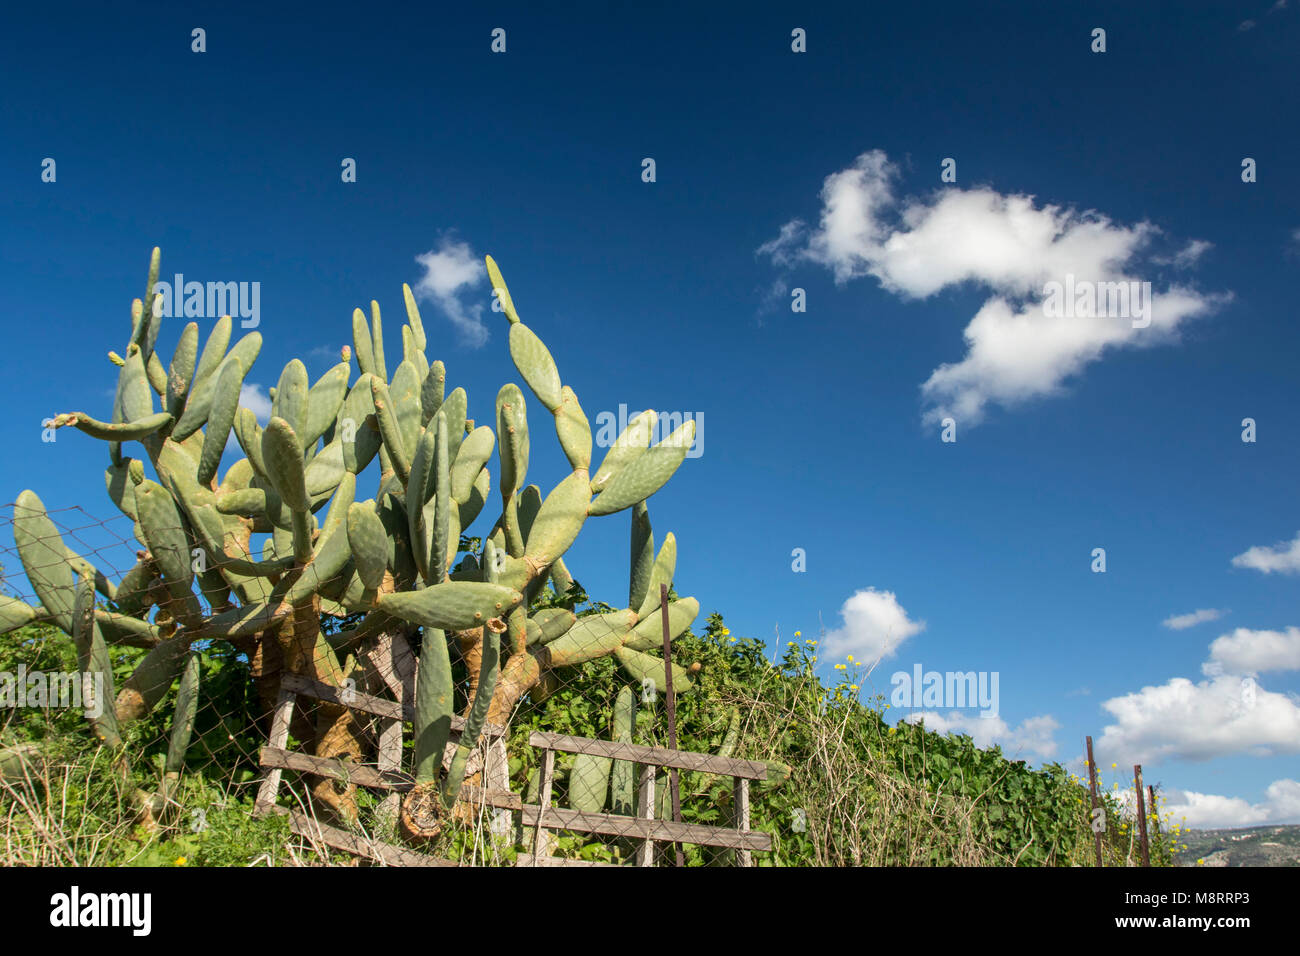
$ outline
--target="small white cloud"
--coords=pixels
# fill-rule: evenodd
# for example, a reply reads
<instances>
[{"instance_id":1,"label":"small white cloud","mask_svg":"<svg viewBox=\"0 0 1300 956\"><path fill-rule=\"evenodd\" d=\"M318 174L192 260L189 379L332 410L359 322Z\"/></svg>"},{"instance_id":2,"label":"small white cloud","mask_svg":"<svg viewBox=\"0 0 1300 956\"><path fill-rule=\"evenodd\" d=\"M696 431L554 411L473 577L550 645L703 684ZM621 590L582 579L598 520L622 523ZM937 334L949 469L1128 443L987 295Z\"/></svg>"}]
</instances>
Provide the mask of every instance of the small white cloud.
<instances>
[{"instance_id":1,"label":"small white cloud","mask_svg":"<svg viewBox=\"0 0 1300 956\"><path fill-rule=\"evenodd\" d=\"M950 416L969 426L981 422L989 405L1008 407L1061 392L1066 382L1112 349L1173 341L1185 321L1207 313L1229 296L1205 295L1185 286L1145 287L1147 247L1161 230L1147 222L1125 227L1098 213L1037 204L1032 196L1001 194L987 187L938 189L927 196L898 197L895 192L899 171L879 149L859 155L852 166L825 177L821 194L821 216L815 229L793 219L757 251L785 269L806 261L828 267L839 285L863 277L875 278L884 290L905 299L922 298L972 282L991 293L965 330L966 357L936 368L922 385L926 423ZM1141 315L1082 318L1049 316L1044 309L1049 283L1075 283L1092 290L1105 282L1117 299L1134 288L1149 291ZM1170 260L1191 264L1209 244L1193 242Z\"/></svg>"},{"instance_id":2,"label":"small white cloud","mask_svg":"<svg viewBox=\"0 0 1300 956\"><path fill-rule=\"evenodd\" d=\"M1178 269L1184 269L1195 265L1206 252L1213 248L1213 243L1203 240L1191 240L1187 245L1172 256L1153 256L1152 261L1157 264L1170 265Z\"/></svg>"},{"instance_id":3,"label":"small white cloud","mask_svg":"<svg viewBox=\"0 0 1300 956\"><path fill-rule=\"evenodd\" d=\"M1227 828L1271 824L1284 825L1300 823L1300 781L1283 779L1270 784L1261 803L1252 804L1243 799L1176 789L1171 789L1164 794L1160 807L1161 812L1170 812L1174 822L1193 828Z\"/></svg>"},{"instance_id":4,"label":"small white cloud","mask_svg":"<svg viewBox=\"0 0 1300 956\"><path fill-rule=\"evenodd\" d=\"M1210 659L1201 666L1207 677L1220 674L1253 675L1271 671L1300 670L1300 627L1287 627L1286 632L1239 628L1214 640L1210 646Z\"/></svg>"},{"instance_id":5,"label":"small white cloud","mask_svg":"<svg viewBox=\"0 0 1300 956\"><path fill-rule=\"evenodd\" d=\"M858 591L845 601L840 611L844 625L827 633L823 643L826 657L840 659L849 653L866 662L874 662L894 655L905 640L923 630L926 622L911 620L893 592L869 588Z\"/></svg>"},{"instance_id":6,"label":"small white cloud","mask_svg":"<svg viewBox=\"0 0 1300 956\"><path fill-rule=\"evenodd\" d=\"M1199 609L1192 612L1180 615L1174 615L1161 622L1164 627L1175 630L1184 630L1199 624L1219 619L1228 612L1218 609Z\"/></svg>"},{"instance_id":7,"label":"small white cloud","mask_svg":"<svg viewBox=\"0 0 1300 956\"><path fill-rule=\"evenodd\" d=\"M1248 19L1238 24L1238 31L1245 32L1253 29L1256 25L1256 21Z\"/></svg>"},{"instance_id":8,"label":"small white cloud","mask_svg":"<svg viewBox=\"0 0 1300 956\"><path fill-rule=\"evenodd\" d=\"M263 391L263 387L256 383L246 382L240 386L239 405L252 411L260 424L265 425L269 420L272 410L272 402L269 396Z\"/></svg>"},{"instance_id":9,"label":"small white cloud","mask_svg":"<svg viewBox=\"0 0 1300 956\"><path fill-rule=\"evenodd\" d=\"M1060 725L1051 715L1041 715L1028 718L1012 729L1001 717L981 717L977 714L952 711L946 717L935 712L920 712L908 715L906 720L912 724L924 721L926 728L941 734L956 733L970 736L976 748L984 749L997 745L1013 759L1031 755L1043 759L1052 759L1059 748L1053 736Z\"/></svg>"},{"instance_id":10,"label":"small white cloud","mask_svg":"<svg viewBox=\"0 0 1300 956\"><path fill-rule=\"evenodd\" d=\"M485 344L488 339L488 331L482 320L484 306L482 302L466 303L464 294L487 278L485 264L471 249L468 243L456 241L447 235L440 239L438 250L418 255L415 260L425 269L424 275L413 285L413 293L417 298L433 302L461 333L466 344L477 347Z\"/></svg>"},{"instance_id":11,"label":"small white cloud","mask_svg":"<svg viewBox=\"0 0 1300 956\"><path fill-rule=\"evenodd\" d=\"M1300 572L1300 532L1289 542L1280 542L1271 547L1255 546L1232 558L1232 566L1252 569L1267 574L1275 572L1287 574Z\"/></svg>"},{"instance_id":12,"label":"small white cloud","mask_svg":"<svg viewBox=\"0 0 1300 956\"><path fill-rule=\"evenodd\" d=\"M1186 678L1171 678L1167 683L1104 701L1102 706L1117 722L1107 725L1098 743L1099 751L1125 765L1168 759L1206 760L1217 757L1244 754L1263 757L1300 754L1300 701L1284 694L1266 691L1249 677L1224 674L1195 684Z\"/></svg>"}]
</instances>

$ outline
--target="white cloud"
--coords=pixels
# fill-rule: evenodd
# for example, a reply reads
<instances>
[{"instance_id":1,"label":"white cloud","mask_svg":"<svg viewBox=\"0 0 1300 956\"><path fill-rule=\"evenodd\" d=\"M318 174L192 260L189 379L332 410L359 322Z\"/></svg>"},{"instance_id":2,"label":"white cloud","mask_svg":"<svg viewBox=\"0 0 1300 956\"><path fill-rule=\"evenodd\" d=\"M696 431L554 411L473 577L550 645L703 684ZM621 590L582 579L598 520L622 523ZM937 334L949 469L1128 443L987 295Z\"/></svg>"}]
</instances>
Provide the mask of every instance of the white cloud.
<instances>
[{"instance_id":1,"label":"white cloud","mask_svg":"<svg viewBox=\"0 0 1300 956\"><path fill-rule=\"evenodd\" d=\"M1167 791L1160 805L1161 814L1171 811L1174 822L1194 828L1218 828L1276 824L1280 825L1300 823L1300 782L1288 779L1274 781L1267 789L1264 802L1253 804L1240 798L1173 789Z\"/></svg>"},{"instance_id":2,"label":"white cloud","mask_svg":"<svg viewBox=\"0 0 1300 956\"><path fill-rule=\"evenodd\" d=\"M259 384L245 382L241 386L238 402L240 406L247 408L254 413L259 423L265 425L269 420L272 410L272 401Z\"/></svg>"},{"instance_id":3,"label":"white cloud","mask_svg":"<svg viewBox=\"0 0 1300 956\"><path fill-rule=\"evenodd\" d=\"M1107 760L1127 765L1166 759L1204 760L1224 756L1246 754L1263 757L1300 754L1300 702L1290 696L1265 690L1248 677L1223 674L1195 684L1186 678L1173 678L1163 685L1143 687L1140 691L1107 700L1101 705L1117 722L1106 726L1097 747Z\"/></svg>"},{"instance_id":4,"label":"white cloud","mask_svg":"<svg viewBox=\"0 0 1300 956\"><path fill-rule=\"evenodd\" d=\"M1256 26L1256 21L1249 19L1240 22L1237 29L1242 32L1248 31L1252 29Z\"/></svg>"},{"instance_id":5,"label":"white cloud","mask_svg":"<svg viewBox=\"0 0 1300 956\"><path fill-rule=\"evenodd\" d=\"M1214 640L1210 646L1210 659L1201 668L1208 677L1221 674L1254 675L1269 671L1300 670L1300 628L1288 627L1285 632L1239 628Z\"/></svg>"},{"instance_id":6,"label":"white cloud","mask_svg":"<svg viewBox=\"0 0 1300 956\"><path fill-rule=\"evenodd\" d=\"M1205 253L1213 248L1213 243L1203 240L1191 240L1185 247L1169 257L1161 256L1152 256L1152 263L1164 265L1171 265L1175 268L1184 269L1196 264Z\"/></svg>"},{"instance_id":7,"label":"white cloud","mask_svg":"<svg viewBox=\"0 0 1300 956\"><path fill-rule=\"evenodd\" d=\"M1059 392L1066 381L1109 349L1171 341L1183 321L1205 313L1225 297L1210 297L1176 284L1151 294L1149 326L1134 328L1133 318L1054 318L1043 314L1044 284L1065 281L1067 274L1088 282L1142 282L1138 258L1160 229L1146 222L1123 228L1097 212L1068 210L1052 205L1036 206L1031 196L1001 194L989 188L945 188L928 197L897 198L894 187L899 171L880 150L861 154L852 167L826 177L821 194L822 212L815 230L796 219L783 225L780 234L757 250L783 268L810 261L831 269L838 284L870 275L886 290L904 298L923 298L970 281L993 292L965 329L967 354L960 362L940 365L922 386L927 422L951 415L968 425L980 422L991 403L1007 407ZM1186 263L1205 249L1193 242L1179 254Z\"/></svg>"},{"instance_id":8,"label":"white cloud","mask_svg":"<svg viewBox=\"0 0 1300 956\"><path fill-rule=\"evenodd\" d=\"M1205 622L1216 620L1224 616L1228 612L1218 609L1199 609L1192 612L1180 615L1174 615L1161 622L1164 627L1175 630L1183 630Z\"/></svg>"},{"instance_id":9,"label":"white cloud","mask_svg":"<svg viewBox=\"0 0 1300 956\"><path fill-rule=\"evenodd\" d=\"M438 249L417 256L416 260L426 271L412 288L416 298L432 301L461 333L466 344L478 347L485 344L488 338L488 331L482 320L484 306L482 302L467 304L462 298L465 292L483 281L486 276L485 263L473 253L469 245L444 235L440 240Z\"/></svg>"},{"instance_id":10,"label":"white cloud","mask_svg":"<svg viewBox=\"0 0 1300 956\"><path fill-rule=\"evenodd\" d=\"M871 662L893 656L904 641L924 629L925 621L912 621L892 591L878 591L873 587L856 592L844 602L840 612L844 622L843 626L827 633L823 643L826 657L839 659L850 653L862 661Z\"/></svg>"},{"instance_id":11,"label":"white cloud","mask_svg":"<svg viewBox=\"0 0 1300 956\"><path fill-rule=\"evenodd\" d=\"M1257 570L1266 574L1277 572L1284 574L1300 572L1300 532L1291 542L1281 542L1271 547L1255 546L1232 558L1232 566Z\"/></svg>"},{"instance_id":12,"label":"white cloud","mask_svg":"<svg viewBox=\"0 0 1300 956\"><path fill-rule=\"evenodd\" d=\"M956 733L969 735L977 748L984 749L997 745L1007 754L1014 759L1032 755L1042 759L1052 759L1058 750L1054 735L1060 724L1048 714L1027 718L1013 729L1000 717L981 717L977 714L952 711L946 717L936 712L920 712L909 715L906 720L912 724L924 720L926 728L941 734Z\"/></svg>"}]
</instances>

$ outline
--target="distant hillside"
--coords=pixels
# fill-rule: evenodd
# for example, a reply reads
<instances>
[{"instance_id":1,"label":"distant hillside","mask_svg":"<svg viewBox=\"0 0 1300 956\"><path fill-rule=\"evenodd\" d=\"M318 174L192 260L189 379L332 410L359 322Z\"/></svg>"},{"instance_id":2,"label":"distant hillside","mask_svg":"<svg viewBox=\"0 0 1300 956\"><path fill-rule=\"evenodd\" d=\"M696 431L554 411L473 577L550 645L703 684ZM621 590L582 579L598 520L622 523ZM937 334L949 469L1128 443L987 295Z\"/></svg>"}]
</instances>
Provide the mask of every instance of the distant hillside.
<instances>
[{"instance_id":1,"label":"distant hillside","mask_svg":"<svg viewBox=\"0 0 1300 956\"><path fill-rule=\"evenodd\" d=\"M1176 855L1174 864L1182 866L1196 866L1198 860L1204 860L1203 866L1232 867L1261 866L1300 866L1300 826L1265 826L1248 828L1196 830L1184 831L1180 839L1188 848Z\"/></svg>"}]
</instances>

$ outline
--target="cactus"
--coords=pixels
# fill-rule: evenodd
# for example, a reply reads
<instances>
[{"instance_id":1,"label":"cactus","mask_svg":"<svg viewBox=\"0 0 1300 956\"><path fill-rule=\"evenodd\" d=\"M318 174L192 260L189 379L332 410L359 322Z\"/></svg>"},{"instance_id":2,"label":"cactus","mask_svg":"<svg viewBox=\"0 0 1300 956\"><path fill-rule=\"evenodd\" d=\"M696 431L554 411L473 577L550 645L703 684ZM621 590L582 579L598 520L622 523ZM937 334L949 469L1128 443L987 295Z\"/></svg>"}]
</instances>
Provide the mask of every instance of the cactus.
<instances>
[{"instance_id":1,"label":"cactus","mask_svg":"<svg viewBox=\"0 0 1300 956\"><path fill-rule=\"evenodd\" d=\"M388 356L378 303L352 314L351 342L338 364L312 383L301 360L291 360L278 377L267 424L239 404L239 393L261 351L262 337L253 331L232 344L231 318L218 320L201 346L198 325L186 324L168 364L155 351L161 324L153 309L160 254L154 249L143 299L133 301L131 334L123 357L112 354L118 385L107 421L72 411L52 420L109 444L105 485L112 501L131 521L144 553L116 585L66 546L36 493L24 490L15 506L13 534L37 605L6 598L0 605L0 630L49 620L74 638L87 666L105 674L106 646L117 643L147 650L94 730L105 743L116 742L120 728L151 711L179 679L191 702L191 646L202 640L225 640L260 663L255 679L266 714L273 708L281 669L341 687L356 665L321 635L320 614L363 615L355 632L363 642L389 631L422 638L415 725L418 790L454 802L470 750L485 723L506 726L523 694L555 686L557 670L611 655L629 678L664 683L658 586L672 583L677 544L670 533L656 555L646 499L661 489L680 465L693 438L693 421L653 445L654 412L638 414L593 471L590 422L547 346L521 319L495 261L487 257L489 278L509 322L509 352L531 395L551 417L570 470L547 494L527 481L530 439L525 393L512 383L497 392L492 425L474 426L464 388L447 389L445 365L426 359L427 336L410 288L402 287L407 319L401 330L401 353ZM579 620L573 613L574 578L562 560L589 517L631 512L632 554L627 608ZM316 707L315 754L357 760L369 745L345 708L325 702ZM499 463L500 514L474 553L461 550L462 536L488 505L493 452ZM455 753L445 752L456 694L449 668L454 645L466 663L465 732ZM352 790L321 780L313 793L346 820L356 814ZM689 597L669 604L672 635L686 631L699 605ZM358 480L377 458L379 476L373 498L359 498ZM184 754L184 710L177 712L171 766ZM221 470L231 433L245 455ZM685 672L674 671L675 690L691 687ZM360 374L351 384L353 356Z\"/></svg>"}]
</instances>

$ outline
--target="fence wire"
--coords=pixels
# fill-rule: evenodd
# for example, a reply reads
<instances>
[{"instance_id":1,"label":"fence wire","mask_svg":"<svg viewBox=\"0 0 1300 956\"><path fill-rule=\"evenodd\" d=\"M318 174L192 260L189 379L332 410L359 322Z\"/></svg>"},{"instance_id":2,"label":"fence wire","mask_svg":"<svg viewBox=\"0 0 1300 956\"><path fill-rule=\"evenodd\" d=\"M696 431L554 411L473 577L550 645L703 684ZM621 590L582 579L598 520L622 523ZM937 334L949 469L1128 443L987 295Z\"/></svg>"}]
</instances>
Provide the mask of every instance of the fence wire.
<instances>
[{"instance_id":1,"label":"fence wire","mask_svg":"<svg viewBox=\"0 0 1300 956\"><path fill-rule=\"evenodd\" d=\"M1094 865L1094 822L1081 781L1048 774L1020 823L997 823L980 805L1001 778L983 783L973 762L961 788L939 767L923 728L886 727L875 708L814 676L816 641L788 642L780 660L759 641L737 641L717 616L674 639L671 656L687 680L674 696L677 746L670 749L668 698L652 681L631 679L608 654L545 672L475 740L458 740L479 674L483 631L447 635L456 715L440 771L417 782L415 724L416 668L433 633L389 619L380 627L339 604L353 569L319 585L319 618L235 636L203 634L213 618L241 604L195 550L196 582L188 599L154 575L145 591L119 603L116 589L151 556L128 515L98 520L79 507L48 512L54 531L25 569L14 546L14 504L0 521L5 633L0 636L0 822L6 863L61 865L140 863L242 865L577 865L1018 864ZM94 671L59 620L59 607L41 607L33 577L72 607L85 562L96 571L95 618L107 647L113 686L95 710ZM1104 842L1105 866L1138 864L1137 829L1117 798ZM1156 807L1148 807L1152 863L1167 863L1179 837ZM137 700L149 662L180 642L188 644L157 688ZM521 642L502 646L499 684L528 669L516 666L539 645ZM571 608L579 618L612 610L586 600L548 590L536 603ZM105 710L115 713L120 744L102 744ZM253 535L245 561L263 561L262 535ZM1054 830L1034 818L1034 801L1054 823ZM454 800L446 798L452 773L462 782Z\"/></svg>"}]
</instances>

